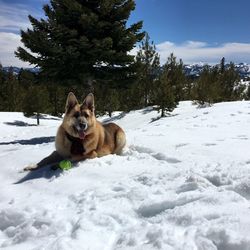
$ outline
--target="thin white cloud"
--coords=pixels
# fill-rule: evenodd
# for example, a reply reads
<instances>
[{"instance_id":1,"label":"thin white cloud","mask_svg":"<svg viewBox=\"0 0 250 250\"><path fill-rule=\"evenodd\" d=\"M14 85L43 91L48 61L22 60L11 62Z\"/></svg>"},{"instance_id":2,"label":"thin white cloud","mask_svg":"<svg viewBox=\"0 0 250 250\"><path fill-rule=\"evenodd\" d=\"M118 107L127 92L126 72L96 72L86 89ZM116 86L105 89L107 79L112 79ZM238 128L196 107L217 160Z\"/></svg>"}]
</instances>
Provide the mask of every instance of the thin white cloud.
<instances>
[{"instance_id":1,"label":"thin white cloud","mask_svg":"<svg viewBox=\"0 0 250 250\"><path fill-rule=\"evenodd\" d=\"M250 63L250 43L236 43L238 42L231 43L227 43L219 45L213 46L208 44L204 42L196 41L188 41L181 44L177 44L167 41L156 45L157 50L161 57L161 63L165 63L170 53L174 53L177 58L181 58L185 63L195 63L199 62L212 63L218 63L222 57L225 57L227 61L232 61L236 63L241 62L245 62Z\"/></svg>"},{"instance_id":2,"label":"thin white cloud","mask_svg":"<svg viewBox=\"0 0 250 250\"><path fill-rule=\"evenodd\" d=\"M4 66L10 66L25 67L29 67L29 64L21 61L17 58L15 57L14 52L17 48L18 46L22 46L22 44L20 40L20 35L14 34L15 33L0 32L0 63Z\"/></svg>"},{"instance_id":3,"label":"thin white cloud","mask_svg":"<svg viewBox=\"0 0 250 250\"><path fill-rule=\"evenodd\" d=\"M198 41L187 41L183 44L187 47L190 48L202 48L207 46L207 43Z\"/></svg>"},{"instance_id":4,"label":"thin white cloud","mask_svg":"<svg viewBox=\"0 0 250 250\"><path fill-rule=\"evenodd\" d=\"M0 0L0 30L3 31L9 31L17 33L19 33L20 29L26 29L31 26L28 17L29 14L32 14L34 16L38 16L39 13L35 10L33 9L29 6L22 4L8 4Z\"/></svg>"},{"instance_id":5,"label":"thin white cloud","mask_svg":"<svg viewBox=\"0 0 250 250\"><path fill-rule=\"evenodd\" d=\"M0 0L0 63L4 66L9 66L28 67L29 64L21 61L15 57L14 52L18 46L23 46L20 40L20 29L26 30L27 28L31 27L28 17L29 13L33 16L38 17L39 13L35 10L29 6L24 4L12 4L4 2Z\"/></svg>"},{"instance_id":6,"label":"thin white cloud","mask_svg":"<svg viewBox=\"0 0 250 250\"><path fill-rule=\"evenodd\" d=\"M24 9L20 8L17 7L19 6L9 6L0 2L1 6L0 11L0 29L3 30L9 30L19 32L20 29L27 28L29 25L27 15L28 17L28 13Z\"/></svg>"}]
</instances>

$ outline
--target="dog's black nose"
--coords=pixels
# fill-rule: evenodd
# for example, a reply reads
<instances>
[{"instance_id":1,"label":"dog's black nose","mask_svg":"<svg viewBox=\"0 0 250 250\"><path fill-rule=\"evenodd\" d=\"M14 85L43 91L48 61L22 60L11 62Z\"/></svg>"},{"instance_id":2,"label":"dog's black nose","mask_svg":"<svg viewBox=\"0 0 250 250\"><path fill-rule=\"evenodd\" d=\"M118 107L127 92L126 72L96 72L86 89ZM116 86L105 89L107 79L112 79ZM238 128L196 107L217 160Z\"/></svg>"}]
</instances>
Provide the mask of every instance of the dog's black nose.
<instances>
[{"instance_id":1,"label":"dog's black nose","mask_svg":"<svg viewBox=\"0 0 250 250\"><path fill-rule=\"evenodd\" d=\"M80 129L86 130L87 128L87 123L80 123L79 125Z\"/></svg>"}]
</instances>

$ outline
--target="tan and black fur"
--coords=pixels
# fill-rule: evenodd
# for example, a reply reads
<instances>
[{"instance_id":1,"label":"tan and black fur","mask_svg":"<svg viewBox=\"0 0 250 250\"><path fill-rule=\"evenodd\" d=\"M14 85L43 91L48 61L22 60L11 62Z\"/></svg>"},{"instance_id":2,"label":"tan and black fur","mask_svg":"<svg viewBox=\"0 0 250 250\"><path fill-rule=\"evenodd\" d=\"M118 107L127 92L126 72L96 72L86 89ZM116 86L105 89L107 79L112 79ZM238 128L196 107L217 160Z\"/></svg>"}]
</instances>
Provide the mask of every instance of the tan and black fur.
<instances>
[{"instance_id":1,"label":"tan and black fur","mask_svg":"<svg viewBox=\"0 0 250 250\"><path fill-rule=\"evenodd\" d=\"M74 94L73 93L69 93L66 104L65 115L61 124L58 129L55 141L56 150L52 154L45 158L37 164L26 167L25 170L34 170L47 165L55 165L60 161L64 159L68 159L74 162L81 161L86 159L104 156L110 154L120 154L126 143L125 133L119 126L114 123L102 124L96 120L94 106L94 98L93 94L89 94L85 99L82 104L79 104Z\"/></svg>"}]
</instances>

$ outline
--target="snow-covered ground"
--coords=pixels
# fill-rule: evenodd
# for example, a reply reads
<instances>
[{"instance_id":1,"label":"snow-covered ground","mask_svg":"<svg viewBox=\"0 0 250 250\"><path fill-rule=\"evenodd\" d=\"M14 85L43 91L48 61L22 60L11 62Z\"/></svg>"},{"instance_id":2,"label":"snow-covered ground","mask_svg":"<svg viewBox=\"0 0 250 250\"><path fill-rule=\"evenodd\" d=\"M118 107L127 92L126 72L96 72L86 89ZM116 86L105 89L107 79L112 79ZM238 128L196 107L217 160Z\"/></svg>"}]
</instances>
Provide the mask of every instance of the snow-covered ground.
<instances>
[{"instance_id":1,"label":"snow-covered ground","mask_svg":"<svg viewBox=\"0 0 250 250\"><path fill-rule=\"evenodd\" d=\"M123 127L127 135L127 147L121 156L111 155L79 163L75 168L65 172L44 169L29 173L21 171L25 165L39 161L54 149L54 137L60 121L51 117L41 120L41 126L32 126L37 120L23 117L21 113L0 113L0 249L17 250L112 250L120 249L137 250L161 249L196 250L250 250L250 102L242 102L220 103L208 108L198 109L189 102L182 102L171 117L153 121L158 115L156 111L148 109L131 112L113 120Z\"/></svg>"}]
</instances>

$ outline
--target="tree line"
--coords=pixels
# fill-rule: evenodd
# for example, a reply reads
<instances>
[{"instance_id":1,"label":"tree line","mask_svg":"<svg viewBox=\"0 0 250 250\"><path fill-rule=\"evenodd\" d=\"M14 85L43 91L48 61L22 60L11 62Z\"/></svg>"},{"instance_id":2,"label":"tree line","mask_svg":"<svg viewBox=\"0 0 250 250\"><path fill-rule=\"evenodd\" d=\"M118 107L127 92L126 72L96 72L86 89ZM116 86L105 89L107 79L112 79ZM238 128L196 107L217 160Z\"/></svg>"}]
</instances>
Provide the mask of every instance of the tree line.
<instances>
[{"instance_id":1,"label":"tree line","mask_svg":"<svg viewBox=\"0 0 250 250\"><path fill-rule=\"evenodd\" d=\"M98 114L108 113L111 117L113 111L117 110L126 111L142 108L152 105L164 116L175 108L181 100L192 100L202 106L216 102L249 99L250 95L250 89L242 85L233 63L229 67L225 67L225 61L223 57L218 67L205 67L198 79L192 79L185 75L182 60L177 60L172 52L164 65L160 65L160 57L156 50L154 43L146 32L142 32L142 21L129 25L127 21L131 13L135 8L135 0L95 0L91 1L83 0L51 0L49 4L44 5L43 9L46 17L39 20L29 15L32 28L20 32L24 47L18 47L15 53L18 58L39 67L39 73L33 73L22 69L17 76L11 69L6 73L0 65L0 111L21 111L28 116L35 114L46 113L59 116L64 112L65 99L69 91L73 91L79 99L90 92L94 92L96 99L96 110ZM136 57L129 53L136 44L140 44Z\"/></svg>"},{"instance_id":2,"label":"tree line","mask_svg":"<svg viewBox=\"0 0 250 250\"><path fill-rule=\"evenodd\" d=\"M97 80L93 84L92 89L96 97L96 108L98 115L107 114L111 116L113 111L119 110L127 112L131 110L143 108L149 106L153 106L161 112L161 116L165 116L169 112L173 111L180 101L185 100L191 100L201 106L208 105L219 102L227 101L246 100L250 100L250 87L242 84L232 62L228 68L225 68L225 61L223 57L221 64L213 67L205 66L200 76L195 79L190 78L184 74L183 63L180 59L179 62L173 54L170 54L166 63L160 67L160 60L159 56L155 50L153 43L149 44L149 36L147 35L142 44L136 58L138 65L137 78L129 85L125 87L118 87L114 84L110 87ZM43 113L59 116L63 115L67 94L72 90L81 100L90 90L77 85L65 85L42 81L37 74L25 69L21 69L19 73L15 74L11 68L6 72L0 64L0 111L23 112L27 116Z\"/></svg>"}]
</instances>

